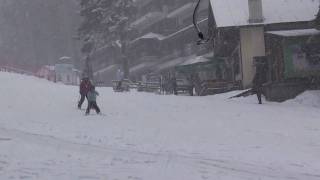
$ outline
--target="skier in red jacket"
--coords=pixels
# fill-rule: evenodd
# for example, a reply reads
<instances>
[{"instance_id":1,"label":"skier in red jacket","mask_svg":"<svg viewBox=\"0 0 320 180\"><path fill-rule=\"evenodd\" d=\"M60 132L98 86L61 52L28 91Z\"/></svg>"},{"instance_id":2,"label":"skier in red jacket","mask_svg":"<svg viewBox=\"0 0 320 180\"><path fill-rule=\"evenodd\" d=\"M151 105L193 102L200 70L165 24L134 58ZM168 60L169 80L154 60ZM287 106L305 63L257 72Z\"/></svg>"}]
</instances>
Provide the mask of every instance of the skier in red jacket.
<instances>
[{"instance_id":1,"label":"skier in red jacket","mask_svg":"<svg viewBox=\"0 0 320 180\"><path fill-rule=\"evenodd\" d=\"M78 108L81 109L81 107L84 101L87 96L87 94L89 91L92 85L89 79L89 78L86 77L82 79L80 85L80 91L79 91L81 96L80 100L78 104Z\"/></svg>"}]
</instances>

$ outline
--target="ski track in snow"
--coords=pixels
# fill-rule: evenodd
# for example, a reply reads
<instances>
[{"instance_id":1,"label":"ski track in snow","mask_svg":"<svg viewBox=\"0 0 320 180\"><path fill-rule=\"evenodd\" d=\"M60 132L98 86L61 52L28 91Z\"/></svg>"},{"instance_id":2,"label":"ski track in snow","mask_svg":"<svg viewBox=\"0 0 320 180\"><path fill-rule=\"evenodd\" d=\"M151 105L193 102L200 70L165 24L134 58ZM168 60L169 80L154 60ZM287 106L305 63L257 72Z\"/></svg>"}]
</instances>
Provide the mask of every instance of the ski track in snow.
<instances>
[{"instance_id":1,"label":"ski track in snow","mask_svg":"<svg viewBox=\"0 0 320 180\"><path fill-rule=\"evenodd\" d=\"M132 151L124 149L120 149L101 147L93 145L83 144L76 143L53 137L29 133L17 130L11 130L0 128L0 132L1 136L11 137L2 139L8 141L15 140L41 147L50 148L58 151L64 151L69 159L74 159L73 156L77 157L86 154L91 154L100 158L98 160L106 160L102 165L100 161L95 168L104 169L104 176L108 176L108 172L111 174L123 173L127 175L127 179L145 179L142 177L138 177L140 169L149 168L153 168L157 170L161 169L170 173L170 167L179 166L186 170L187 168L189 173L193 171L193 173L198 175L199 179L213 179L222 175L226 175L238 179L248 179L252 178L269 179L309 179L311 180L320 178L320 174L297 173L280 171L271 167L262 167L256 164L237 162L231 162L226 160L216 159L211 159L173 154L166 154ZM55 159L40 163L44 166L39 169L25 167L13 170L17 177L21 179L29 179L38 178L40 171L46 170L50 172L50 169L55 167L58 163ZM101 176L94 174L92 175L80 175L78 179L101 179ZM5 161L0 161L5 167L8 163ZM150 177L148 178L163 179L160 177ZM1 167L0 173L5 168Z\"/></svg>"},{"instance_id":2,"label":"ski track in snow","mask_svg":"<svg viewBox=\"0 0 320 180\"><path fill-rule=\"evenodd\" d=\"M255 97L241 98L230 100L226 98L238 93L233 92L220 95L204 97L164 96L152 94L131 92L127 93L114 93L108 88L97 88L101 95L98 99L98 104L106 116L98 116L91 110L91 116L84 116L84 111L79 111L74 107L76 103L75 98L78 88L52 83L39 79L6 73L0 73L0 81L7 85L0 87L0 93L6 95L0 103L0 107L3 111L0 120L0 180L7 180L39 180L169 180L258 180L320 180L320 121L320 112L316 92L311 93L312 100L308 103L308 92L296 99L283 104L275 103L267 103L262 106L257 105Z\"/></svg>"}]
</instances>

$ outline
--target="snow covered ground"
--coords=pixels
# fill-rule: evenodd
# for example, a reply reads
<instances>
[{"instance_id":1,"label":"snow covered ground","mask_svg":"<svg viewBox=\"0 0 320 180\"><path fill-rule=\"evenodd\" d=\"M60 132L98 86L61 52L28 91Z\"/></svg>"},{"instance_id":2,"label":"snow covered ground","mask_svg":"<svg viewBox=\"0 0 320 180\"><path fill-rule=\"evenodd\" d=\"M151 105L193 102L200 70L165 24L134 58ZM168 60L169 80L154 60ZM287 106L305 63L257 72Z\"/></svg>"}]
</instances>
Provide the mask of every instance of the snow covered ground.
<instances>
[{"instance_id":1,"label":"snow covered ground","mask_svg":"<svg viewBox=\"0 0 320 180\"><path fill-rule=\"evenodd\" d=\"M227 99L238 92L205 97L171 96L164 96L153 94L133 92L127 93L115 93L109 88L97 88L100 94L98 104L105 116L96 115L92 111L90 116L84 116L84 112L75 108L78 98L78 87L68 86L53 83L32 77L0 72L0 92L1 96L0 105L0 180L16 180L20 179L29 180L284 180L288 179L307 180L320 180L320 91L313 91L307 92L293 100L282 103L274 103L268 102L259 106L255 97Z\"/></svg>"}]
</instances>

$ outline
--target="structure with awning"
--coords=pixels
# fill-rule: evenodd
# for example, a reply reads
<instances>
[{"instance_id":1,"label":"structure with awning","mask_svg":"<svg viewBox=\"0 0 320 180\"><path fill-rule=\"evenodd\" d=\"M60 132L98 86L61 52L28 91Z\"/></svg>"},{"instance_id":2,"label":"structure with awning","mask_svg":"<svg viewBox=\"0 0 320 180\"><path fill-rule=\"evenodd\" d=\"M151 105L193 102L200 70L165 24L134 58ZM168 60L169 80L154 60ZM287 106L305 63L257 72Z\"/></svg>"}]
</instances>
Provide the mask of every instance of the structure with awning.
<instances>
[{"instance_id":1,"label":"structure with awning","mask_svg":"<svg viewBox=\"0 0 320 180\"><path fill-rule=\"evenodd\" d=\"M131 78L136 79L140 79L142 75L147 74L152 72L151 70L153 66L155 66L157 62L143 62L141 63L136 65L130 68L129 70Z\"/></svg>"},{"instance_id":2,"label":"structure with awning","mask_svg":"<svg viewBox=\"0 0 320 180\"><path fill-rule=\"evenodd\" d=\"M272 80L277 81L283 80L289 78L298 78L312 76L320 76L320 30L314 29L300 29L298 30L269 31L266 32L266 39L267 49L270 53L269 57L270 63L274 65L271 71Z\"/></svg>"},{"instance_id":3,"label":"structure with awning","mask_svg":"<svg viewBox=\"0 0 320 180\"><path fill-rule=\"evenodd\" d=\"M252 81L255 74L254 57L260 57L267 56L265 37L265 31L307 29L311 27L312 22L315 18L319 10L320 1L311 0L284 0L210 0L211 10L212 14L209 16L215 38L214 46L216 55L219 55L219 50L224 51L228 50L225 54L232 54L236 51L236 60L240 67L240 72L239 73L243 89L252 87ZM235 47L239 47L240 51Z\"/></svg>"},{"instance_id":4,"label":"structure with awning","mask_svg":"<svg viewBox=\"0 0 320 180\"><path fill-rule=\"evenodd\" d=\"M194 57L194 55L186 57L179 57L175 59L170 60L159 64L155 67L154 72L159 73L167 71L175 70L175 67L181 64L187 60L188 59L192 57Z\"/></svg>"},{"instance_id":5,"label":"structure with awning","mask_svg":"<svg viewBox=\"0 0 320 180\"><path fill-rule=\"evenodd\" d=\"M215 57L214 58L213 53L209 53L199 56L191 57L184 62L175 67L176 71L180 73L185 74L185 76L189 76L195 74L199 75L200 79L203 80L221 79L225 77L225 76L223 72L225 68L226 69L225 59L223 58Z\"/></svg>"},{"instance_id":6,"label":"structure with awning","mask_svg":"<svg viewBox=\"0 0 320 180\"><path fill-rule=\"evenodd\" d=\"M112 65L106 66L106 67L96 71L94 73L93 72L94 78L97 84L101 84L107 86L112 86L112 80L116 79L116 74L118 69L121 68L121 65L117 64L110 64Z\"/></svg>"},{"instance_id":7,"label":"structure with awning","mask_svg":"<svg viewBox=\"0 0 320 180\"><path fill-rule=\"evenodd\" d=\"M151 39L160 41L164 39L165 39L165 35L164 37L163 35L151 32L150 32L146 34L131 41L130 40L130 44L131 46L138 42L142 40L146 40Z\"/></svg>"}]
</instances>

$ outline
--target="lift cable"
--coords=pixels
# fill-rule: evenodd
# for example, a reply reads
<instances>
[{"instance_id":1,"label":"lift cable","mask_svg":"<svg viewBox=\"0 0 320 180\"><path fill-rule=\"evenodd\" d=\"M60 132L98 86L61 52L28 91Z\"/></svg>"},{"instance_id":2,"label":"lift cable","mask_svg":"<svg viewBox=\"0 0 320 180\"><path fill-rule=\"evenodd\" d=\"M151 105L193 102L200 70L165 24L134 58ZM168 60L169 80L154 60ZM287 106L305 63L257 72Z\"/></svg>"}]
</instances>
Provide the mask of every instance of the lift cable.
<instances>
[{"instance_id":1,"label":"lift cable","mask_svg":"<svg viewBox=\"0 0 320 180\"><path fill-rule=\"evenodd\" d=\"M210 38L206 39L205 39L204 35L200 29L197 22L197 15L201 1L202 0L198 0L198 1L195 7L193 14L193 24L195 28L198 35L199 39L197 42L198 45L204 44L210 41Z\"/></svg>"}]
</instances>

